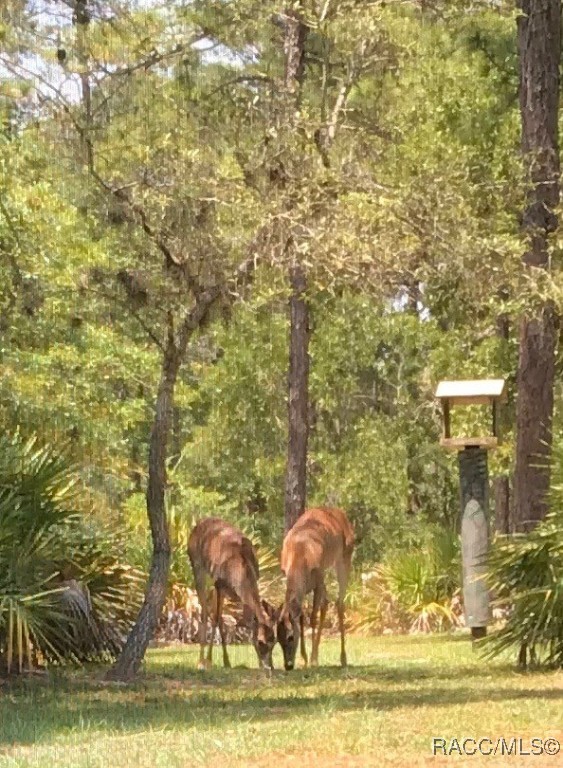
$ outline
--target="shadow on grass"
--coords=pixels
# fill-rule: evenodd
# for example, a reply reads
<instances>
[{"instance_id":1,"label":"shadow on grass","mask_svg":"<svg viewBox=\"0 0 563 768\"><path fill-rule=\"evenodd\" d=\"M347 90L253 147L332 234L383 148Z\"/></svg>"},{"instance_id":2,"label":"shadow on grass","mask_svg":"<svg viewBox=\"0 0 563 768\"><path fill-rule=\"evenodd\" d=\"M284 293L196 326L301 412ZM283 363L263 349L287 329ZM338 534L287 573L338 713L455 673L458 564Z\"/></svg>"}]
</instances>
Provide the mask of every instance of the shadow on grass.
<instances>
[{"instance_id":1,"label":"shadow on grass","mask_svg":"<svg viewBox=\"0 0 563 768\"><path fill-rule=\"evenodd\" d=\"M322 664L318 667L305 669L300 667L289 673L278 667L273 674L273 679L279 682L284 680L289 685L310 686L341 680L359 680L367 682L388 682L400 684L416 684L422 680L452 680L466 676L472 679L500 677L505 677L519 672L511 662L488 664L484 662L478 665L469 661L463 661L453 664L445 664L435 658L406 659L402 657L393 658L376 658L369 664L351 664L343 670L339 664ZM191 680L196 679L205 687L230 687L233 682L232 675L241 675L250 679L266 680L265 674L256 669L243 665L235 666L231 671L216 667L198 677L192 666L182 663L166 660L151 664L150 670L144 674L144 681L163 679L174 680Z\"/></svg>"},{"instance_id":2,"label":"shadow on grass","mask_svg":"<svg viewBox=\"0 0 563 768\"><path fill-rule=\"evenodd\" d=\"M350 712L368 709L386 711L404 707L443 707L493 701L563 699L563 691L557 688L470 688L471 680L480 674L498 678L497 671L472 668L452 670L421 670L419 666L391 668L380 665L360 666L344 670L334 667L275 673L270 680L259 670L234 669L226 672L218 669L203 674L189 667L168 667L165 674L149 674L131 686L103 685L92 676L57 674L47 681L28 680L4 687L0 703L0 747L35 744L65 733L82 732L132 733L149 729L181 730L223 727L248 721L264 722L313 717L327 711ZM346 684L332 693L326 691L326 685L339 681ZM466 683L448 687L440 683L447 679ZM353 691L353 682L369 686ZM405 689L397 689L396 685L405 685Z\"/></svg>"}]
</instances>

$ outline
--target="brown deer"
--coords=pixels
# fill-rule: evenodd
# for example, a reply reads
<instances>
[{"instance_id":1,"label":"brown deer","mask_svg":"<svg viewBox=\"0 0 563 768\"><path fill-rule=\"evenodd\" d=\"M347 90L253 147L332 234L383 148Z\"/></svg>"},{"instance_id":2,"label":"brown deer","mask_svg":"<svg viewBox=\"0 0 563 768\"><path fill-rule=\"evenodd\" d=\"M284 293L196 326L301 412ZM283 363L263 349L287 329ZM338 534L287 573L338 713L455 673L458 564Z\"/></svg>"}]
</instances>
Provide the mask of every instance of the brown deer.
<instances>
[{"instance_id":1,"label":"brown deer","mask_svg":"<svg viewBox=\"0 0 563 768\"><path fill-rule=\"evenodd\" d=\"M196 524L191 533L188 543L188 556L193 570L196 590L202 611L199 633L200 645L199 669L210 668L212 659L213 636L218 625L222 646L224 667L230 667L222 618L224 597L242 602L245 619L251 621L253 642L261 667L272 669L272 651L276 641L274 610L267 602L260 600L258 585L259 569L255 551L251 542L242 532L230 524L218 518L205 518ZM206 591L206 579L209 575L214 583L214 607L212 619L212 639L205 659L208 611Z\"/></svg>"},{"instance_id":2,"label":"brown deer","mask_svg":"<svg viewBox=\"0 0 563 768\"><path fill-rule=\"evenodd\" d=\"M298 621L300 626L301 654L306 667L308 662L305 644L302 604L305 595L313 591L313 601L311 617L312 639L311 666L318 665L318 650L328 602L324 580L325 570L334 568L339 587L337 605L341 643L341 666L347 666L345 645L344 602L349 576L354 545L354 530L344 511L338 509L316 508L307 510L297 521L284 538L281 559L281 568L287 580L285 600L281 608L277 629L277 638L282 648L285 670L292 670L294 666L299 636ZM317 615L320 608L320 618L317 628Z\"/></svg>"}]
</instances>

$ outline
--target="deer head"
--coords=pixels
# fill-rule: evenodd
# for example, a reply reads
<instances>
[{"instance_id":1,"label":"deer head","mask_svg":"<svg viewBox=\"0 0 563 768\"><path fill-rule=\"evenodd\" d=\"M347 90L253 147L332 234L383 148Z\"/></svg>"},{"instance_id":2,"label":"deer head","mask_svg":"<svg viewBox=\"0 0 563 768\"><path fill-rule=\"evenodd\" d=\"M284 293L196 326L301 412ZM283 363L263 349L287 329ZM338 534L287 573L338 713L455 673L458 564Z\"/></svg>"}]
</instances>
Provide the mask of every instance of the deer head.
<instances>
[{"instance_id":1,"label":"deer head","mask_svg":"<svg viewBox=\"0 0 563 768\"><path fill-rule=\"evenodd\" d=\"M284 660L284 667L286 671L290 671L294 669L295 663L295 658L299 641L299 620L301 613L301 607L297 600L293 600L288 604L282 605L279 610L279 618L277 624L277 638L282 649Z\"/></svg>"},{"instance_id":2,"label":"deer head","mask_svg":"<svg viewBox=\"0 0 563 768\"><path fill-rule=\"evenodd\" d=\"M252 639L261 667L269 670L273 670L272 652L277 640L276 635L276 611L274 607L265 600L261 600L262 614L261 618L255 617L252 624Z\"/></svg>"}]
</instances>

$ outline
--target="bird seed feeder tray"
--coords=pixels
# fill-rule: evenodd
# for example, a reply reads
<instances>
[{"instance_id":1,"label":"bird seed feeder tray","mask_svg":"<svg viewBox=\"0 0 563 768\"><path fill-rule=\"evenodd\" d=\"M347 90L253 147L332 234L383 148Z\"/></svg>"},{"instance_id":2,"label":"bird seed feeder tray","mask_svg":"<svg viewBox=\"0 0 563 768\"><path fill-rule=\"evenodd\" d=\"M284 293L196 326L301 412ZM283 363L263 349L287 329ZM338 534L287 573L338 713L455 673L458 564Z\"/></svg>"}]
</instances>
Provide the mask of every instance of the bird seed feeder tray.
<instances>
[{"instance_id":1,"label":"bird seed feeder tray","mask_svg":"<svg viewBox=\"0 0 563 768\"><path fill-rule=\"evenodd\" d=\"M499 443L498 422L498 405L506 400L506 382L502 379L481 379L479 380L441 381L438 385L435 395L442 403L443 415L443 435L440 442L445 448L459 451L469 447L488 449L496 448ZM487 405L491 407L491 435L476 437L451 437L450 414L451 407L467 405Z\"/></svg>"}]
</instances>

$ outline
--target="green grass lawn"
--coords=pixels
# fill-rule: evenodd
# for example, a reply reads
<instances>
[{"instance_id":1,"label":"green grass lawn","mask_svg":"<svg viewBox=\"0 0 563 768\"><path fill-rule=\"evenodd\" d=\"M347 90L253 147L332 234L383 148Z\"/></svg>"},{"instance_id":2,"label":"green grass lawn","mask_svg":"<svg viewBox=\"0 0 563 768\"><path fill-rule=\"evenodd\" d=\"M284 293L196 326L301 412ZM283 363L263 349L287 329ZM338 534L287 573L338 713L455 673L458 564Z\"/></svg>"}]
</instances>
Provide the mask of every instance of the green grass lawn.
<instances>
[{"instance_id":1,"label":"green grass lawn","mask_svg":"<svg viewBox=\"0 0 563 768\"><path fill-rule=\"evenodd\" d=\"M563 673L517 673L507 662L482 663L466 637L387 637L349 639L349 669L337 668L338 641L328 640L321 642L321 662L327 665L314 670L275 671L271 677L257 669L253 649L246 647L231 648L232 670L214 669L206 674L196 670L197 648L150 650L142 677L131 687L101 683L103 670L51 673L48 679L32 678L0 686L0 766L54 768L159 768L197 765L220 766L386 766L443 765L461 761L459 757L431 757L431 737L555 737L563 742ZM563 766L563 753L556 757L466 758L473 765ZM279 647L275 657L276 667L282 667Z\"/></svg>"}]
</instances>

